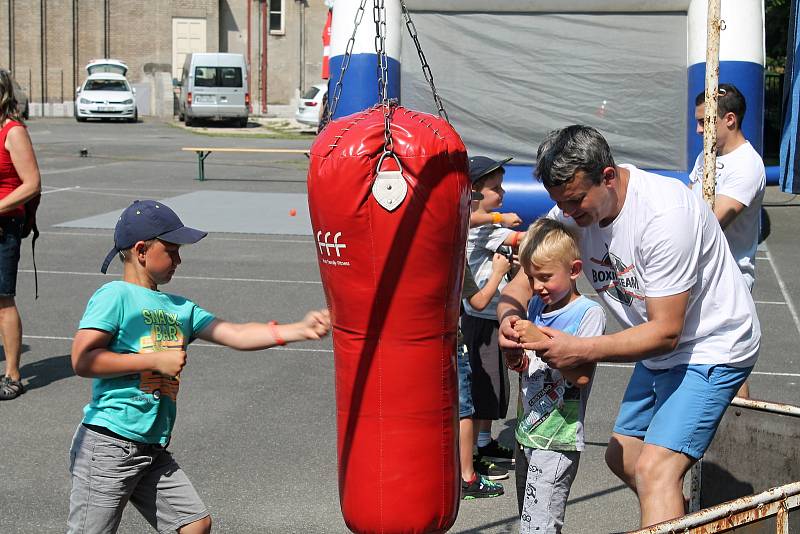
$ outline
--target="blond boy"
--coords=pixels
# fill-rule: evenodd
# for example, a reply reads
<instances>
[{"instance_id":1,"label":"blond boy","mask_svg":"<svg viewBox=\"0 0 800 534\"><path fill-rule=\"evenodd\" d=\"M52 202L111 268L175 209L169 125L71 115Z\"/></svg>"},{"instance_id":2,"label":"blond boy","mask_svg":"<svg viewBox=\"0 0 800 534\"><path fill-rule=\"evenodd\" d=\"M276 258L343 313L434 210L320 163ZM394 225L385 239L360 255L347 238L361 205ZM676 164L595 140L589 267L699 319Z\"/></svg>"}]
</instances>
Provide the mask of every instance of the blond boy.
<instances>
[{"instance_id":1,"label":"blond boy","mask_svg":"<svg viewBox=\"0 0 800 534\"><path fill-rule=\"evenodd\" d=\"M506 361L512 369L520 372L520 403L515 434L524 456L518 455L517 478L518 498L521 502L520 532L560 533L564 520L566 503L584 445L583 423L590 387L578 387L558 371L549 367L531 351L526 351L522 360L509 356ZM575 239L566 226L552 219L540 219L530 226L520 249L519 259L534 295L528 306L528 320L516 320L513 326L523 344L535 341L543 335L536 326L544 326L578 336L594 336L603 334L605 327L605 315L601 306L578 293L576 282L582 271L582 263ZM593 374L593 365L587 372Z\"/></svg>"}]
</instances>

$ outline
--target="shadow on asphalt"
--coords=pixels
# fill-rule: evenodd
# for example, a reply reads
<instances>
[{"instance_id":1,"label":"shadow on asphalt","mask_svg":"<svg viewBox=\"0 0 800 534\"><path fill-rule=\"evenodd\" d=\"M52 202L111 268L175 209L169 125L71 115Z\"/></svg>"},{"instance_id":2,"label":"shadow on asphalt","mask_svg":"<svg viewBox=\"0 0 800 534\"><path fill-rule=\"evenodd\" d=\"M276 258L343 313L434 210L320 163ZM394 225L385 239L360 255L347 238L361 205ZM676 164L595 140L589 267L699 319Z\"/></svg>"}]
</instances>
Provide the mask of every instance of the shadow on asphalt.
<instances>
[{"instance_id":1,"label":"shadow on asphalt","mask_svg":"<svg viewBox=\"0 0 800 534\"><path fill-rule=\"evenodd\" d=\"M70 355L68 354L48 358L22 365L20 369L23 380L27 380L25 387L28 391L46 386L52 383L62 379L71 377L75 374L72 368Z\"/></svg>"},{"instance_id":2,"label":"shadow on asphalt","mask_svg":"<svg viewBox=\"0 0 800 534\"><path fill-rule=\"evenodd\" d=\"M482 525L478 527L462 531L465 534L482 534L489 531L494 531L490 529L498 529L504 527L510 528L506 532L514 532L516 527L520 521L518 516L515 515L507 518Z\"/></svg>"}]
</instances>

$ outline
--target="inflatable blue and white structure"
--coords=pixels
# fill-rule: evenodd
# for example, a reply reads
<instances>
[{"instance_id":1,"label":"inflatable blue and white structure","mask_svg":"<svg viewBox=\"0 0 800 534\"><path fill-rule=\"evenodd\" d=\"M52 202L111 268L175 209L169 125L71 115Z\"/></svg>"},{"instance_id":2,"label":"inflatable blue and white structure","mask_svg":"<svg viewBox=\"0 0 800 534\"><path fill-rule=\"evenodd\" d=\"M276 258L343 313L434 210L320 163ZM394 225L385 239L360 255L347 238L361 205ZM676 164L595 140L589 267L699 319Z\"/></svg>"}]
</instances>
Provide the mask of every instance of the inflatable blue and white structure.
<instances>
[{"instance_id":1,"label":"inflatable blue and white structure","mask_svg":"<svg viewBox=\"0 0 800 534\"><path fill-rule=\"evenodd\" d=\"M764 44L764 9L762 0L722 0L721 5L721 17L724 29L720 33L719 82L733 84L741 91L748 105L742 127L745 136L759 153L763 153L764 83L765 49ZM702 137L695 134L695 96L705 90L705 72L708 0L691 0L688 12L688 82L687 105L688 115L687 142L688 170L693 165L696 157L702 150L703 144Z\"/></svg>"},{"instance_id":2,"label":"inflatable blue and white structure","mask_svg":"<svg viewBox=\"0 0 800 534\"><path fill-rule=\"evenodd\" d=\"M379 59L376 50L376 26L374 19L372 0L367 0L364 11L360 16L360 21L355 36L351 56L343 79L339 101L332 116L335 119L352 114L375 105L379 100L378 93L379 89L377 69ZM349 40L353 37L354 25L361 3L357 0L336 0L333 5L333 16L331 26L330 76L328 90L329 104L331 106L335 88L340 78ZM386 24L387 85L388 98L400 99L400 52L402 15L399 0L385 0Z\"/></svg>"},{"instance_id":3,"label":"inflatable blue and white structure","mask_svg":"<svg viewBox=\"0 0 800 534\"><path fill-rule=\"evenodd\" d=\"M498 0L488 10L483 0L405 0L450 119L472 155L515 158L506 168L504 211L516 211L526 223L545 213L553 205L543 188L532 176L536 148L548 131L575 123L590 124L606 136L619 163L627 163L685 180L702 148L702 139L695 131L695 96L704 89L705 73L707 0ZM724 24L720 44L720 83L734 83L744 94L748 105L742 130L757 150L763 150L764 79L764 15L763 0L722 0L721 14ZM386 0L390 98L401 98L403 106L435 113L429 86L422 74L414 44L407 34L397 0ZM378 103L374 23L370 0L358 30L335 119ZM336 0L333 10L330 98L335 86L360 1ZM778 167L768 168L768 182L777 183Z\"/></svg>"}]
</instances>

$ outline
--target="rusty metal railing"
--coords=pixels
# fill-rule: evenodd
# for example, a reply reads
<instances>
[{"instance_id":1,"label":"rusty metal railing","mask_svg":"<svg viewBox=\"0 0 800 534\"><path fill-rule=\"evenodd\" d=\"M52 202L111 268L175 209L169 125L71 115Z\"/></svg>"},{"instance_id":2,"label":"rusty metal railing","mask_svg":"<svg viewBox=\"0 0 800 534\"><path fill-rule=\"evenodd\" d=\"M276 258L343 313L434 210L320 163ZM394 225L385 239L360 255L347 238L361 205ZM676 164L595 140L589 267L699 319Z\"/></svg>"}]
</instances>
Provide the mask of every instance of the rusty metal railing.
<instances>
[{"instance_id":1,"label":"rusty metal railing","mask_svg":"<svg viewBox=\"0 0 800 534\"><path fill-rule=\"evenodd\" d=\"M631 532L630 534L675 534L682 533L701 534L725 532L740 526L760 521L775 515L775 534L789 534L789 511L800 507L800 480L785 485L772 488L760 493L743 497L714 506L671 520ZM796 417L800 417L800 407L786 404L739 398L732 400L732 406ZM700 480L692 479L690 501L699 503ZM699 469L695 472L700 475Z\"/></svg>"},{"instance_id":2,"label":"rusty metal railing","mask_svg":"<svg viewBox=\"0 0 800 534\"><path fill-rule=\"evenodd\" d=\"M705 509L673 520L663 522L656 525L635 531L630 534L670 534L685 533L700 534L724 532L742 525L759 521L772 516L776 516L776 534L788 534L788 514L790 510L800 507L800 482L793 482L758 494L744 497Z\"/></svg>"},{"instance_id":3,"label":"rusty metal railing","mask_svg":"<svg viewBox=\"0 0 800 534\"><path fill-rule=\"evenodd\" d=\"M731 403L732 406L736 406L746 408L778 414L800 417L800 407L788 404L778 403L735 397Z\"/></svg>"}]
</instances>

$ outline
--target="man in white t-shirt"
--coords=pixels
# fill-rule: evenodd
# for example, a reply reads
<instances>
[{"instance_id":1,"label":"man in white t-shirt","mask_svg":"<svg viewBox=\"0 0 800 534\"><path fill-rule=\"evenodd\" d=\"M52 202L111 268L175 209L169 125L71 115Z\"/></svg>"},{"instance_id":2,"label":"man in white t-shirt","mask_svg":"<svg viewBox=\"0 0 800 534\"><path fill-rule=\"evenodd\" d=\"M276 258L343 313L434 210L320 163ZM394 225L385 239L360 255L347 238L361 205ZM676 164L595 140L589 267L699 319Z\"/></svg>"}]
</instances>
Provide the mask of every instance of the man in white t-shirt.
<instances>
[{"instance_id":1,"label":"man in white t-shirt","mask_svg":"<svg viewBox=\"0 0 800 534\"><path fill-rule=\"evenodd\" d=\"M718 98L716 180L714 213L723 230L732 252L751 291L755 280L755 256L760 230L760 214L766 183L765 168L761 157L743 135L741 125L746 109L745 99L735 86L728 84L720 84ZM692 190L702 199L703 157L702 152L697 158L689 179ZM696 99L697 134L703 135L703 121L705 112L704 93L700 92Z\"/></svg>"},{"instance_id":2,"label":"man in white t-shirt","mask_svg":"<svg viewBox=\"0 0 800 534\"><path fill-rule=\"evenodd\" d=\"M761 209L766 183L765 168L761 157L743 135L741 126L746 110L745 98L735 86L730 84L720 84L718 94L716 179L714 213L722 228L732 253L752 293L755 280L755 259L760 233ZM689 186L702 199L702 185L704 165L702 152L697 158L689 179ZM695 99L696 105L697 133L702 136L705 111L705 95L702 91ZM736 396L749 398L749 389L745 382Z\"/></svg>"},{"instance_id":3,"label":"man in white t-shirt","mask_svg":"<svg viewBox=\"0 0 800 534\"><path fill-rule=\"evenodd\" d=\"M576 226L585 274L604 304L626 329L614 334L581 339L549 328L541 328L551 338L543 342L520 344L512 325L524 316L531 289L523 273L507 284L498 308L501 345L512 362L521 349L537 350L537 355L554 368L568 368L595 361L637 362L626 391L606 454L607 465L638 495L642 527L684 515L683 479L690 466L703 456L731 399L748 375L757 359L761 334L753 300L712 211L700 199L678 181L615 163L610 148L601 134L591 127L576 125L552 132L538 148L536 173L557 205L548 215Z\"/></svg>"}]
</instances>

